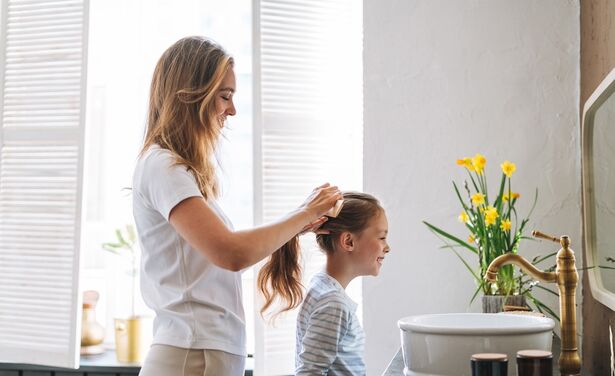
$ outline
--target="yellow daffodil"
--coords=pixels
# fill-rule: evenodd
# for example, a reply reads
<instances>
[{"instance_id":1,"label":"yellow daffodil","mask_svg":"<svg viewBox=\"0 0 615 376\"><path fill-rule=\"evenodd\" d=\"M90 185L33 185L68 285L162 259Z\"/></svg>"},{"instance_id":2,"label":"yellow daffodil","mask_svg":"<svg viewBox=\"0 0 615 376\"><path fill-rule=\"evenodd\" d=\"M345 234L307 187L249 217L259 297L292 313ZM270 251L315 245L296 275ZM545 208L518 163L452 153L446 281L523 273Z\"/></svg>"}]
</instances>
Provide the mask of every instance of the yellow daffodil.
<instances>
[{"instance_id":1,"label":"yellow daffodil","mask_svg":"<svg viewBox=\"0 0 615 376\"><path fill-rule=\"evenodd\" d=\"M494 225L497 219L497 217L491 216L485 216L485 223L487 226Z\"/></svg>"},{"instance_id":2,"label":"yellow daffodil","mask_svg":"<svg viewBox=\"0 0 615 376\"><path fill-rule=\"evenodd\" d=\"M472 194L471 199L473 204L477 206L485 203L485 195L481 193L477 193L473 195Z\"/></svg>"},{"instance_id":3,"label":"yellow daffodil","mask_svg":"<svg viewBox=\"0 0 615 376\"><path fill-rule=\"evenodd\" d=\"M497 211L498 210L491 206L488 206L484 213L485 219L485 223L488 225L494 225L499 215Z\"/></svg>"},{"instance_id":4,"label":"yellow daffodil","mask_svg":"<svg viewBox=\"0 0 615 376\"><path fill-rule=\"evenodd\" d=\"M482 155L478 153L472 158L472 164L474 171L478 173L478 174L482 174L483 171L486 164L486 158Z\"/></svg>"},{"instance_id":5,"label":"yellow daffodil","mask_svg":"<svg viewBox=\"0 0 615 376\"><path fill-rule=\"evenodd\" d=\"M475 241L475 237L473 235L469 235L468 239L466 240L470 243L474 243Z\"/></svg>"},{"instance_id":6,"label":"yellow daffodil","mask_svg":"<svg viewBox=\"0 0 615 376\"><path fill-rule=\"evenodd\" d=\"M473 171L472 161L471 158L466 157L462 159L458 159L456 162L458 166L459 165L465 167L469 170Z\"/></svg>"},{"instance_id":7,"label":"yellow daffodil","mask_svg":"<svg viewBox=\"0 0 615 376\"><path fill-rule=\"evenodd\" d=\"M510 198L508 193L504 193L502 197L503 201L508 201L509 199ZM518 193L512 192L511 195L513 199L519 198L520 196L520 194Z\"/></svg>"},{"instance_id":8,"label":"yellow daffodil","mask_svg":"<svg viewBox=\"0 0 615 376\"><path fill-rule=\"evenodd\" d=\"M511 221L509 220L503 220L501 223L500 228L505 231L509 231L511 228Z\"/></svg>"},{"instance_id":9,"label":"yellow daffodil","mask_svg":"<svg viewBox=\"0 0 615 376\"><path fill-rule=\"evenodd\" d=\"M467 223L469 221L469 217L465 211L458 216L458 220L463 223Z\"/></svg>"},{"instance_id":10,"label":"yellow daffodil","mask_svg":"<svg viewBox=\"0 0 615 376\"><path fill-rule=\"evenodd\" d=\"M516 165L507 160L505 160L500 166L504 174L509 178L510 178L515 171L516 169Z\"/></svg>"}]
</instances>

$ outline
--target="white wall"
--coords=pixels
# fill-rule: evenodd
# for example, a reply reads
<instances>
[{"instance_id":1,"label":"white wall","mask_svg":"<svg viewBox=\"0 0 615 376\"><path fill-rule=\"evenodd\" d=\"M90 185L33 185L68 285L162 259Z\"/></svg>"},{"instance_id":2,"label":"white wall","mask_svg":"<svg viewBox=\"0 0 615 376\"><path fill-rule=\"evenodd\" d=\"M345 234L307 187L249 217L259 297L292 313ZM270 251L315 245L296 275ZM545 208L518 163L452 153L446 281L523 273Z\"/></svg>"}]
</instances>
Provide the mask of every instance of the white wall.
<instances>
[{"instance_id":1,"label":"white wall","mask_svg":"<svg viewBox=\"0 0 615 376\"><path fill-rule=\"evenodd\" d=\"M517 163L517 171L513 177L513 190L521 193L520 214L527 213L536 186L541 196L529 226L556 235L569 234L574 248L580 250L580 167L578 106L579 98L579 2L556 0L485 1L383 0L364 0L364 92L365 104L364 187L384 201L389 217L391 250L379 277L364 279L364 324L367 336L366 359L369 375L379 375L400 346L397 319L411 314L466 311L474 286L470 276L458 259L449 251L437 249L442 243L420 223L424 219L467 237L456 219L460 211L450 181L462 182L465 176L454 160L480 152L488 158L487 175L493 188L501 175L499 165L505 158ZM559 249L554 243L525 242L519 253L530 256Z\"/></svg>"}]
</instances>

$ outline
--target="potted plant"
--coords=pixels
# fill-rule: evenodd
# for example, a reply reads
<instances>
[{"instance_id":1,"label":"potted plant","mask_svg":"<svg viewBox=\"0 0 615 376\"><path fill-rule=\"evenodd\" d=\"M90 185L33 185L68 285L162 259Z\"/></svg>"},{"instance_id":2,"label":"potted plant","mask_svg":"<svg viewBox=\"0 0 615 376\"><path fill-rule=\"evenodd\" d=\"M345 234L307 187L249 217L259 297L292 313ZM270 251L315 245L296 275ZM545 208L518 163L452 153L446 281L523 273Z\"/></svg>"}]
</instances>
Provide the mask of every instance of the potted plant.
<instances>
[{"instance_id":1,"label":"potted plant","mask_svg":"<svg viewBox=\"0 0 615 376\"><path fill-rule=\"evenodd\" d=\"M134 363L142 360L147 348L145 336L145 321L143 317L137 315L135 306L137 291L137 280L139 267L137 253L138 250L136 234L133 225L125 225L124 228L119 228L115 230L115 235L116 239L112 242L107 242L102 244L103 249L128 260L127 264L126 273L130 278L129 300L130 302L130 313L128 317L114 318L115 330L116 353L118 361Z\"/></svg>"},{"instance_id":2,"label":"potted plant","mask_svg":"<svg viewBox=\"0 0 615 376\"><path fill-rule=\"evenodd\" d=\"M137 279L138 275L136 234L133 225L125 225L124 229L120 228L115 229L115 241L111 242L106 242L101 245L103 249L117 255L128 259L128 267L126 271L131 281L130 296L130 317L135 317L135 300L137 291Z\"/></svg>"},{"instance_id":3,"label":"potted plant","mask_svg":"<svg viewBox=\"0 0 615 376\"><path fill-rule=\"evenodd\" d=\"M532 289L536 287L557 295L555 291L540 285L529 276L511 265L507 265L501 268L496 283L485 282L484 276L490 263L497 257L506 253L517 253L521 240L529 238L523 235L530 216L536 204L538 193L537 189L532 207L525 218L519 220L516 205L521 196L512 189L512 176L516 170L516 165L506 160L500 165L502 172L500 183L495 196L489 195L485 166L487 161L483 155L477 154L473 157L468 157L457 160L457 164L467 172L469 180L464 181L464 192L453 182L454 190L461 205L461 212L458 217L468 234L467 238L453 235L430 223L422 221L430 230L443 239L446 244L442 247L452 250L462 262L475 279L477 287L472 297L471 302L482 292L484 312L502 311L502 303L517 306L533 305L538 311L547 313L556 318L557 314L532 294ZM472 253L478 261L478 266L473 266L459 253L460 249ZM539 264L554 256L555 252L549 255L534 257L532 264ZM494 309L492 305L491 300L496 300Z\"/></svg>"}]
</instances>

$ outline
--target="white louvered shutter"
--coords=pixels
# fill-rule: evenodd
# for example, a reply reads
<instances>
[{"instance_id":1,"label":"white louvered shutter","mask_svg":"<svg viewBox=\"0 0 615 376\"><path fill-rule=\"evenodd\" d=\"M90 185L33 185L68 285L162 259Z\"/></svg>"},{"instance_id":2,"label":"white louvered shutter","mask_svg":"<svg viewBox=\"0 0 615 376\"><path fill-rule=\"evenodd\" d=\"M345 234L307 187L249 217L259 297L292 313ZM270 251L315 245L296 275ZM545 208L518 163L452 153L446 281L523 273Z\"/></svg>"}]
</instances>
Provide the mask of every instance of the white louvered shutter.
<instances>
[{"instance_id":1,"label":"white louvered shutter","mask_svg":"<svg viewBox=\"0 0 615 376\"><path fill-rule=\"evenodd\" d=\"M1 0L0 43L0 343L0 362L28 363L77 368L79 359L81 300L78 293L83 155L88 0Z\"/></svg>"},{"instance_id":2,"label":"white louvered shutter","mask_svg":"<svg viewBox=\"0 0 615 376\"><path fill-rule=\"evenodd\" d=\"M255 120L255 223L266 223L279 218L301 204L314 187L326 182L337 185L343 190L361 190L362 168L362 2L353 0L254 0L254 31ZM296 310L279 318L273 327L257 317L255 343L255 374L259 376L294 374ZM306 287L313 274L325 265L325 256L318 249L313 234L302 237L304 281ZM256 295L256 311L262 304L262 297ZM360 294L350 294L356 300L360 300Z\"/></svg>"}]
</instances>

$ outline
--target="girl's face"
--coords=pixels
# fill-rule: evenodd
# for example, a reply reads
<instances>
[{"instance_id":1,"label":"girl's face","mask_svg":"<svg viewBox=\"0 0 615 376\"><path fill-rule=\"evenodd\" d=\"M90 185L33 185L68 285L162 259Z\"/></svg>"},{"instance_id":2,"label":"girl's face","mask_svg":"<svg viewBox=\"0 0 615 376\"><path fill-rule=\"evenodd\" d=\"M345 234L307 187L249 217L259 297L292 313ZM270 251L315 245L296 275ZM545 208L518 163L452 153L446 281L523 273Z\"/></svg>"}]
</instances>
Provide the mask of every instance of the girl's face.
<instances>
[{"instance_id":1,"label":"girl's face","mask_svg":"<svg viewBox=\"0 0 615 376\"><path fill-rule=\"evenodd\" d=\"M378 215L371 219L367 228L363 230L360 234L353 239L353 256L360 275L369 275L376 276L378 275L386 254L391 250L387 242L388 226L387 216L382 210Z\"/></svg>"},{"instance_id":2,"label":"girl's face","mask_svg":"<svg viewBox=\"0 0 615 376\"><path fill-rule=\"evenodd\" d=\"M234 71L232 67L230 67L224 77L215 98L215 108L220 121L221 126L223 126L226 120L227 116L234 116L236 112L233 101L233 97L236 90L236 83Z\"/></svg>"}]
</instances>

